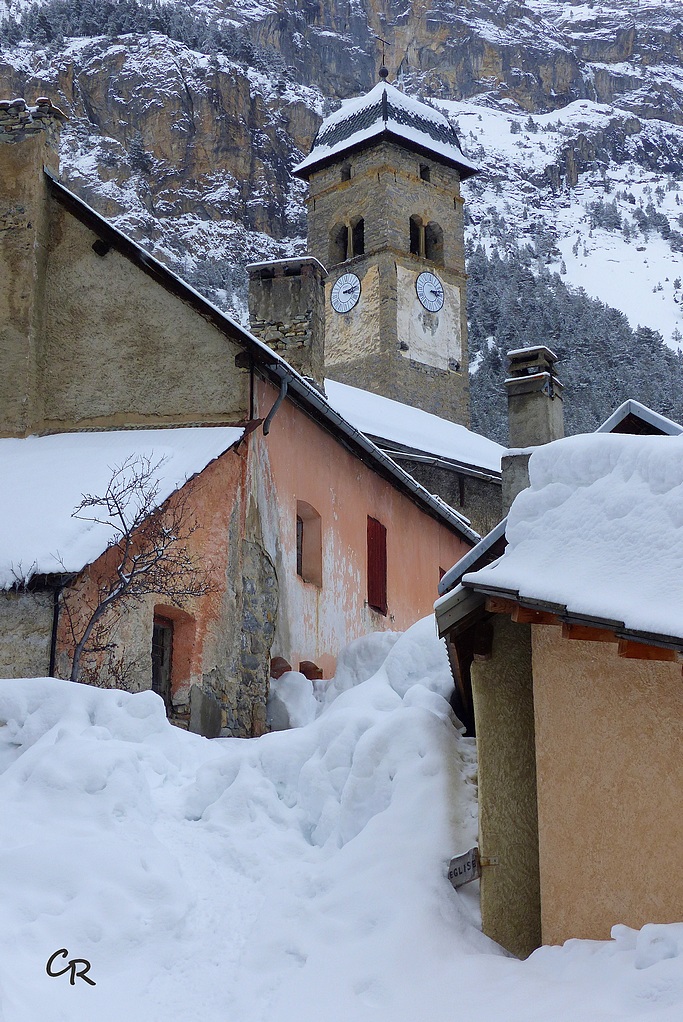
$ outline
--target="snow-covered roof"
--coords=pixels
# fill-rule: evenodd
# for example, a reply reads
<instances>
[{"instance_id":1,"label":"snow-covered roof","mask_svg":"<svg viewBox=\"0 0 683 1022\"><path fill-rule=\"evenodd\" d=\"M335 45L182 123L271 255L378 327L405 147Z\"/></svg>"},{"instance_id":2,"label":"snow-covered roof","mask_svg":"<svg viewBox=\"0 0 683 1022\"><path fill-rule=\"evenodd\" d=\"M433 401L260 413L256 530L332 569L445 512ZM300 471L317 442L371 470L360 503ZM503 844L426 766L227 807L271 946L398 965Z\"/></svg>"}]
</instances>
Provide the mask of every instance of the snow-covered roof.
<instances>
[{"instance_id":1,"label":"snow-covered roof","mask_svg":"<svg viewBox=\"0 0 683 1022\"><path fill-rule=\"evenodd\" d=\"M307 179L314 169L349 150L361 147L382 137L388 137L407 148L426 153L457 167L463 179L479 172L479 167L463 155L455 129L444 113L404 93L385 82L380 82L367 94L344 102L340 108L324 120L318 131L310 153L292 172L296 175Z\"/></svg>"},{"instance_id":2,"label":"snow-covered roof","mask_svg":"<svg viewBox=\"0 0 683 1022\"><path fill-rule=\"evenodd\" d=\"M621 404L596 431L602 433L619 432L659 434L675 436L683 433L683 425L676 422L656 412L631 398ZM636 424L641 428L635 428Z\"/></svg>"},{"instance_id":3,"label":"snow-covered roof","mask_svg":"<svg viewBox=\"0 0 683 1022\"><path fill-rule=\"evenodd\" d=\"M72 516L84 494L100 495L104 493L114 471L130 459L149 458L153 466L159 466L154 475L158 482L157 507L189 479L243 437L244 429L231 427L203 427L55 434L47 436L0 440L0 588L11 588L18 580L26 581L35 575L78 571L98 557L106 548L113 534L112 528L105 523L95 523Z\"/></svg>"},{"instance_id":4,"label":"snow-covered roof","mask_svg":"<svg viewBox=\"0 0 683 1022\"><path fill-rule=\"evenodd\" d=\"M628 630L666 637L683 638L683 436L641 436L597 433L566 438L535 449L529 461L530 487L517 496L508 515L506 552L495 563L464 576L462 584L559 607L561 613L614 622Z\"/></svg>"},{"instance_id":5,"label":"snow-covered roof","mask_svg":"<svg viewBox=\"0 0 683 1022\"><path fill-rule=\"evenodd\" d=\"M367 435L480 470L500 474L501 457L506 450L502 446L464 427L422 410L376 394L327 379L324 384L330 406L358 429Z\"/></svg>"}]
</instances>

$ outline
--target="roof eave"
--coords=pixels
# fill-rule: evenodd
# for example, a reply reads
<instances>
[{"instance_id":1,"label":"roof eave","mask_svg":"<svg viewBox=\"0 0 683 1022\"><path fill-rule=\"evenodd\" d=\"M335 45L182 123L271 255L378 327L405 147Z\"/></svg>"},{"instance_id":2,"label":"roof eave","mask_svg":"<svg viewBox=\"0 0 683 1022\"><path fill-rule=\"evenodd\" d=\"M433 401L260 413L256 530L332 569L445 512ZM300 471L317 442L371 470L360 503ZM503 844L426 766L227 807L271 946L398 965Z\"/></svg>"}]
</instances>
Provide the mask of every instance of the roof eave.
<instances>
[{"instance_id":1,"label":"roof eave","mask_svg":"<svg viewBox=\"0 0 683 1022\"><path fill-rule=\"evenodd\" d=\"M403 148L458 170L461 181L481 172L481 168L469 166L454 158L449 158L445 154L436 152L428 146L423 146L416 142L406 138L385 125L379 131L360 140L347 147L325 155L303 168L296 167L291 173L302 180L308 181L312 174L334 163L344 159L350 154L356 153L387 140Z\"/></svg>"},{"instance_id":2,"label":"roof eave","mask_svg":"<svg viewBox=\"0 0 683 1022\"><path fill-rule=\"evenodd\" d=\"M683 635L671 635L663 633L645 631L628 627L623 621L587 614L570 609L566 605L522 595L517 590L483 584L463 579L461 583L462 588L483 597L496 597L508 600L526 609L555 615L562 624L577 624L592 628L613 630L618 639L628 639L639 643L658 645L664 648L671 648L683 652Z\"/></svg>"}]
</instances>

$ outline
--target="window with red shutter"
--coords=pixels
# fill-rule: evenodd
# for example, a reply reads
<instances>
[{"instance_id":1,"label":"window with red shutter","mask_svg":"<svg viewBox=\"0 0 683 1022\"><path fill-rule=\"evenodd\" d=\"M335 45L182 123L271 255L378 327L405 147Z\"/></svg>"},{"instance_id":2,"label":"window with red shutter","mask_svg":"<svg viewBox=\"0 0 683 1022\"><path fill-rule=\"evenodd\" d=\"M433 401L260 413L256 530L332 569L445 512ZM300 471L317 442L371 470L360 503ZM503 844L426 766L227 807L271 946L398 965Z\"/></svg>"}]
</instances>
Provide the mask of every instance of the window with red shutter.
<instances>
[{"instance_id":1,"label":"window with red shutter","mask_svg":"<svg viewBox=\"0 0 683 1022\"><path fill-rule=\"evenodd\" d=\"M368 605L382 614L387 615L387 562L386 529L377 519L367 516L367 566L368 588Z\"/></svg>"}]
</instances>

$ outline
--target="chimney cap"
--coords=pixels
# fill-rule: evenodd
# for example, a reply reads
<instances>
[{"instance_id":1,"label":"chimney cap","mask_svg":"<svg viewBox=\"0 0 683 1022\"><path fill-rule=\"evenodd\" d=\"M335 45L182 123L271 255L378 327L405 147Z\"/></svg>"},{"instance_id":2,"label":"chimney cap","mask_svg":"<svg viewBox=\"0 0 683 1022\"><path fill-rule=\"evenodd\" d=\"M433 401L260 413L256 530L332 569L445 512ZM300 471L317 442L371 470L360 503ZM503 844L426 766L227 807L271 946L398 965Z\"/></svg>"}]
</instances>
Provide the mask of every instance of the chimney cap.
<instances>
[{"instance_id":1,"label":"chimney cap","mask_svg":"<svg viewBox=\"0 0 683 1022\"><path fill-rule=\"evenodd\" d=\"M558 356L549 348L543 344L531 347L511 350L507 353L509 361L509 373L512 378L528 376L533 374L546 373L554 374L556 364L559 360Z\"/></svg>"}]
</instances>

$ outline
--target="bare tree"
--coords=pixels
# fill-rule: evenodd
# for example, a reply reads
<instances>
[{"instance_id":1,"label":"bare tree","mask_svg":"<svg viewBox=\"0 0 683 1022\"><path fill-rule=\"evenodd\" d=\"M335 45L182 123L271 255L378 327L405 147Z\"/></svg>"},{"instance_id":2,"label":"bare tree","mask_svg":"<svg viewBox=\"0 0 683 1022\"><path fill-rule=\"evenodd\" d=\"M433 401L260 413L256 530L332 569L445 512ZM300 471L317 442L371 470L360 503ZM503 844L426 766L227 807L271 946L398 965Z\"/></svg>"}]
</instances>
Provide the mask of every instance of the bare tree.
<instances>
[{"instance_id":1,"label":"bare tree","mask_svg":"<svg viewBox=\"0 0 683 1022\"><path fill-rule=\"evenodd\" d=\"M63 602L74 646L70 679L78 682L82 671L82 658L85 651L96 655L112 649L112 632L118 611L155 594L180 607L188 600L208 594L213 588L207 571L197 566L187 548L187 541L199 527L182 493L174 493L162 507L158 507L159 471L165 460L154 462L147 455L130 456L113 471L106 490L102 495L85 494L72 516L88 522L103 524L113 530L106 554L97 560L100 565L95 576L92 566L87 581L92 588L93 596L83 615L83 590L72 587L64 591ZM124 663L120 656L115 662Z\"/></svg>"}]
</instances>

